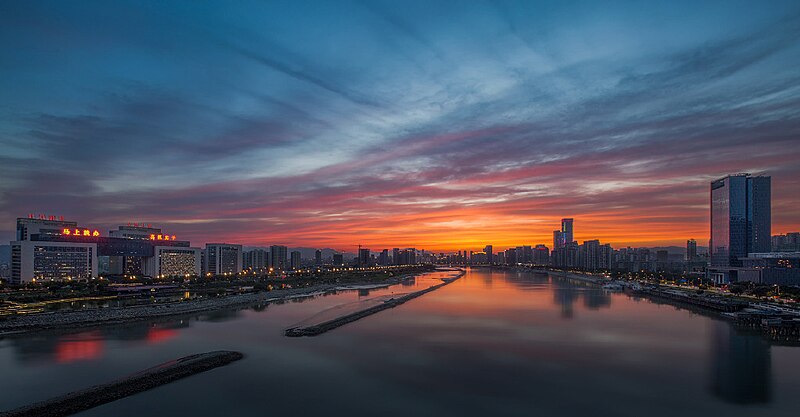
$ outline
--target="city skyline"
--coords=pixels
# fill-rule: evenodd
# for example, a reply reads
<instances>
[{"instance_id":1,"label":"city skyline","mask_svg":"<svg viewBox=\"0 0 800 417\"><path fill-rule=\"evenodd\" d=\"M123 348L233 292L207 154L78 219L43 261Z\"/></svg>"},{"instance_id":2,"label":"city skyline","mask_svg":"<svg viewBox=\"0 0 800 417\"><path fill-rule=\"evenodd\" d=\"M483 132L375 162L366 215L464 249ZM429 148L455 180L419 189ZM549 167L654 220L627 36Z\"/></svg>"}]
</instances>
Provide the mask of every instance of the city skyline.
<instances>
[{"instance_id":1,"label":"city skyline","mask_svg":"<svg viewBox=\"0 0 800 417\"><path fill-rule=\"evenodd\" d=\"M793 64L799 58L800 8L795 2L773 2L768 9L756 3L675 3L642 7L521 3L453 5L353 3L343 7L326 4L163 5L58 3L5 3L0 10L4 72L0 102L0 223L8 225L30 213L58 214L103 231L128 222L149 222L195 243L230 242L253 246L279 244L294 247L423 247L436 251L551 242L554 226L564 217L576 218L575 240L599 239L615 246L681 246L691 237L706 247L709 233L708 182L739 171L772 175L772 233L795 232L800 221L800 151L797 146L800 81ZM1 240L10 241L14 231L6 225L0 232Z\"/></svg>"}]
</instances>

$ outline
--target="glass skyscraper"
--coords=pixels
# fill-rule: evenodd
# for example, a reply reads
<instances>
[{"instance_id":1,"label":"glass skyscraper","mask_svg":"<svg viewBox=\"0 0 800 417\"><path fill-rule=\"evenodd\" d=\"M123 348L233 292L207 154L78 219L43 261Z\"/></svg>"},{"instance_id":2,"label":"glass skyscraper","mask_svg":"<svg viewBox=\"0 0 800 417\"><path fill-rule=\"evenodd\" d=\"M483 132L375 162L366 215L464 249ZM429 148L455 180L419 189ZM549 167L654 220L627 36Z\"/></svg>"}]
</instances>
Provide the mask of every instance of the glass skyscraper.
<instances>
[{"instance_id":1,"label":"glass skyscraper","mask_svg":"<svg viewBox=\"0 0 800 417\"><path fill-rule=\"evenodd\" d=\"M746 257L749 252L770 252L771 216L771 178L767 176L753 176L749 174L738 174L725 177L711 182L710 191L710 200L711 228L710 245L711 265L718 267L740 266L739 257Z\"/></svg>"}]
</instances>

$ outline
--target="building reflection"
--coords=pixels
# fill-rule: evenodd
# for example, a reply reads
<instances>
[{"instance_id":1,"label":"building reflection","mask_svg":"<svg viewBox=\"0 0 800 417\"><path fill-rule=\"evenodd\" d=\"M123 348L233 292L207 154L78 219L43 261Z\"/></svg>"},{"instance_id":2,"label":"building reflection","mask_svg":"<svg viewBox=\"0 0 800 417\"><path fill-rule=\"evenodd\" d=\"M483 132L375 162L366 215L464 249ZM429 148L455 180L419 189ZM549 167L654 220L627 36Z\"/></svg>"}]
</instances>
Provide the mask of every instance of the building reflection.
<instances>
[{"instance_id":1,"label":"building reflection","mask_svg":"<svg viewBox=\"0 0 800 417\"><path fill-rule=\"evenodd\" d=\"M771 363L770 344L759 334L749 334L738 331L728 323L716 320L711 320L711 377L710 390L713 395L729 403L742 404L751 404L768 403L771 399Z\"/></svg>"},{"instance_id":2,"label":"building reflection","mask_svg":"<svg viewBox=\"0 0 800 417\"><path fill-rule=\"evenodd\" d=\"M611 306L611 296L609 292L603 290L595 289L588 289L583 292L584 305L587 309L594 310L598 310L601 308L607 308Z\"/></svg>"},{"instance_id":3,"label":"building reflection","mask_svg":"<svg viewBox=\"0 0 800 417\"><path fill-rule=\"evenodd\" d=\"M94 360L102 357L107 349L107 344L112 341L133 342L137 341L152 344L162 343L177 337L179 329L189 327L189 320L177 320L155 324L143 322L128 324L124 326L104 327L88 331L80 331L70 334L44 334L33 336L22 336L18 338L7 338L21 362L30 364L52 362L64 364L73 362Z\"/></svg>"},{"instance_id":4,"label":"building reflection","mask_svg":"<svg viewBox=\"0 0 800 417\"><path fill-rule=\"evenodd\" d=\"M579 296L579 293L574 286L564 280L554 279L553 281L554 292L553 290L554 298L554 302L561 307L561 317L569 319L573 317L574 313L574 304L577 300Z\"/></svg>"}]
</instances>

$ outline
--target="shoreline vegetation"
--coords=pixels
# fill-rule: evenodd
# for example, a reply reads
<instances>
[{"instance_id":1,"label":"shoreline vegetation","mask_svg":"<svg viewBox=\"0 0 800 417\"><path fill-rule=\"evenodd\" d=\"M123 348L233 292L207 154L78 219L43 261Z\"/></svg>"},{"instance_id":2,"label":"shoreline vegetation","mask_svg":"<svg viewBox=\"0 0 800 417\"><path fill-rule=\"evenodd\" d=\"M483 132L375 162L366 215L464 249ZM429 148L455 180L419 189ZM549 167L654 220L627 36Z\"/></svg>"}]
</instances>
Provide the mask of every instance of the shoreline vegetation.
<instances>
[{"instance_id":1,"label":"shoreline vegetation","mask_svg":"<svg viewBox=\"0 0 800 417\"><path fill-rule=\"evenodd\" d=\"M243 353L232 351L215 351L191 355L167 362L112 382L69 393L47 400L35 403L4 412L0 412L0 417L57 417L71 415L145 391L200 373L238 361L244 357Z\"/></svg>"},{"instance_id":2,"label":"shoreline vegetation","mask_svg":"<svg viewBox=\"0 0 800 417\"><path fill-rule=\"evenodd\" d=\"M382 288L397 284L406 279L435 270L432 267L407 268L396 275L384 275L374 274L366 278L353 276L349 279L326 280L322 282L311 281L299 283L292 283L295 287L203 298L127 306L55 311L12 316L0 321L0 337L42 332L118 325L126 323L194 314L233 308L245 308L255 305L277 303L341 291Z\"/></svg>"}]
</instances>

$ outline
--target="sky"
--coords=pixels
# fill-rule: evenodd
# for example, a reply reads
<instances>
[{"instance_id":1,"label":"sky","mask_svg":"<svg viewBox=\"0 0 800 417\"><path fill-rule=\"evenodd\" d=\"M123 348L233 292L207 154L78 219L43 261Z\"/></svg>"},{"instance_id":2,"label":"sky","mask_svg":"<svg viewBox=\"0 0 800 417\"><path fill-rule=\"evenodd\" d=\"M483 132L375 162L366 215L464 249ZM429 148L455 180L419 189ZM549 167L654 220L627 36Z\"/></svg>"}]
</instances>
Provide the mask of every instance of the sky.
<instances>
[{"instance_id":1,"label":"sky","mask_svg":"<svg viewBox=\"0 0 800 417\"><path fill-rule=\"evenodd\" d=\"M618 246L684 245L686 239L709 240L708 190L711 179L738 172L764 172L772 176L772 233L800 231L800 1L543 2L533 1L78 1L1 1L0 10L0 226L0 239L12 239L15 218L35 214L57 215L104 231L129 222L150 223L198 246L208 242L324 247L353 251L358 243L370 248L413 247L435 251L550 243L562 217L575 217L575 240L595 239Z\"/></svg>"}]
</instances>

